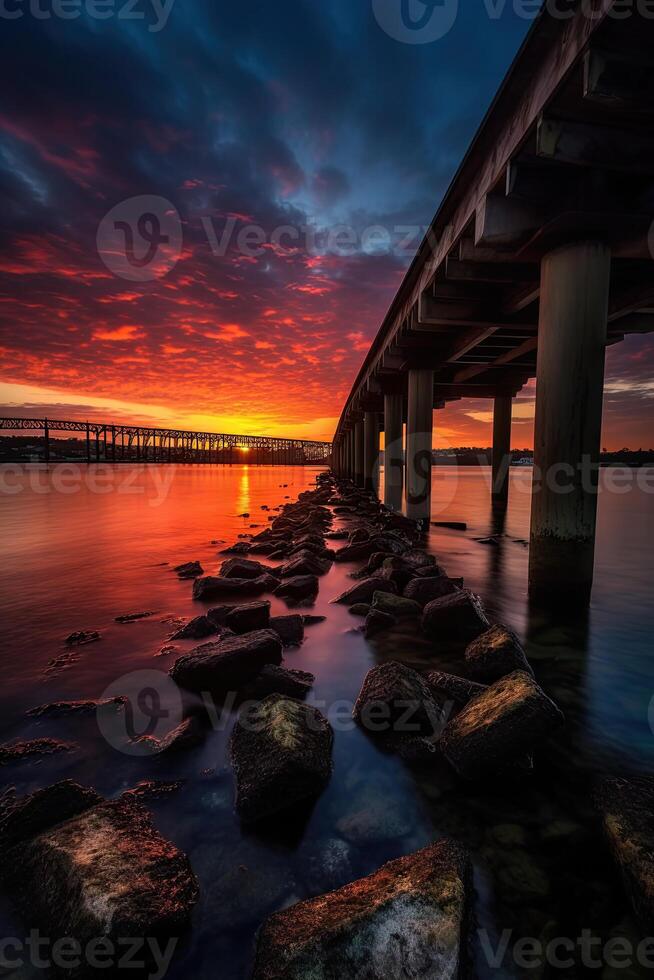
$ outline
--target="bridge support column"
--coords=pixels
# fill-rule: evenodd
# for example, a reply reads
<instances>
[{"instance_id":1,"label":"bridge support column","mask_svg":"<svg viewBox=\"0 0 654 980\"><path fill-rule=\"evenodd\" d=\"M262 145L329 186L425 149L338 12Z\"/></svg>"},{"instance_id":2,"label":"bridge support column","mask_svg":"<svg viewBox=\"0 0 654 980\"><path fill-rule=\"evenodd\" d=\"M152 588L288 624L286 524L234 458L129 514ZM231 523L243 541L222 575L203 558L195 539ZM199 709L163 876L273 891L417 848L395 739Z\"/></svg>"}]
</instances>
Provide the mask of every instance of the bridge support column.
<instances>
[{"instance_id":1,"label":"bridge support column","mask_svg":"<svg viewBox=\"0 0 654 980\"><path fill-rule=\"evenodd\" d=\"M553 597L589 602L593 576L599 458L611 259L609 248L603 244L589 242L558 248L542 260L534 449L534 483L532 498L529 568L529 590L532 597Z\"/></svg>"},{"instance_id":2,"label":"bridge support column","mask_svg":"<svg viewBox=\"0 0 654 980\"><path fill-rule=\"evenodd\" d=\"M364 487L364 424L362 420L355 423L354 432L354 479L357 486Z\"/></svg>"},{"instance_id":3,"label":"bridge support column","mask_svg":"<svg viewBox=\"0 0 654 980\"><path fill-rule=\"evenodd\" d=\"M377 412L367 411L364 417L364 489L373 492L377 492L378 488L379 456L379 424Z\"/></svg>"},{"instance_id":4,"label":"bridge support column","mask_svg":"<svg viewBox=\"0 0 654 980\"><path fill-rule=\"evenodd\" d=\"M508 501L510 467L511 463L511 434L512 412L512 395L497 395L494 401L493 434L492 467L492 495L494 502L505 505Z\"/></svg>"},{"instance_id":5,"label":"bridge support column","mask_svg":"<svg viewBox=\"0 0 654 980\"><path fill-rule=\"evenodd\" d=\"M403 490L403 396L399 394L385 394L384 399L384 424L385 440L384 463L384 504L390 509L397 512L401 511Z\"/></svg>"},{"instance_id":6,"label":"bridge support column","mask_svg":"<svg viewBox=\"0 0 654 980\"><path fill-rule=\"evenodd\" d=\"M354 455L355 457L354 445L355 437L354 430L352 427L348 434L348 478L354 482L355 478L355 464Z\"/></svg>"},{"instance_id":7,"label":"bridge support column","mask_svg":"<svg viewBox=\"0 0 654 980\"><path fill-rule=\"evenodd\" d=\"M408 373L407 449L406 460L407 516L411 519L429 522L431 514L431 481L433 408L434 392L433 369L412 369Z\"/></svg>"}]
</instances>

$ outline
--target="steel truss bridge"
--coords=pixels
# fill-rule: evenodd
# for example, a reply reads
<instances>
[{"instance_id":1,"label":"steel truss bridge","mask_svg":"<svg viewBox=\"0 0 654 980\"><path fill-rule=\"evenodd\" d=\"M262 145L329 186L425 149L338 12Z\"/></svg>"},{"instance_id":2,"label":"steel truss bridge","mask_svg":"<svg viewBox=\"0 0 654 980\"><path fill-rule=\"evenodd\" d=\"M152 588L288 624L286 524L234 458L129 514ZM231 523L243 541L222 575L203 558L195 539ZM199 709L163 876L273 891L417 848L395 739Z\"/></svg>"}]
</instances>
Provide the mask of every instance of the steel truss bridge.
<instances>
[{"instance_id":1,"label":"steel truss bridge","mask_svg":"<svg viewBox=\"0 0 654 980\"><path fill-rule=\"evenodd\" d=\"M68 421L44 418L0 417L0 436L9 432L36 431L43 433L43 455L46 462L50 462L53 455L50 436L52 432L82 433L80 457L89 462L213 463L228 464L245 462L256 465L329 465L331 457L331 443L259 436L190 431L99 422ZM71 434L72 440L80 438Z\"/></svg>"}]
</instances>

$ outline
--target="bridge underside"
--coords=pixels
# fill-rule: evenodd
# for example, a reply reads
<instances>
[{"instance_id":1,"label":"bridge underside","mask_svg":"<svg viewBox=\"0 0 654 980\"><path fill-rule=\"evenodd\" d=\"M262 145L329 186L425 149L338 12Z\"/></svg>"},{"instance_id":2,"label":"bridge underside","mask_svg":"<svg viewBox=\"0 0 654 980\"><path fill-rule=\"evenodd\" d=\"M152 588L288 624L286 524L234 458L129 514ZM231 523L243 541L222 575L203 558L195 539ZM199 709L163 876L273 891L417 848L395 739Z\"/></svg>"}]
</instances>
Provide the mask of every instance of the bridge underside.
<instances>
[{"instance_id":1,"label":"bridge underside","mask_svg":"<svg viewBox=\"0 0 654 980\"><path fill-rule=\"evenodd\" d=\"M402 454L402 422L407 423L407 513L422 519L430 518L429 475L425 473L427 449L431 447L431 411L464 397L494 399L494 494L499 501L507 499L512 399L531 377L537 377L535 463L546 474L556 465L578 469L584 457L599 460L605 348L632 334L654 331L654 22L634 10L619 20L611 3L579 4L566 22L544 13L533 27L469 150L367 356L343 412L334 440L341 471L360 477L349 464L348 439L372 415L386 428L386 443L394 446L395 471ZM565 500L547 488L533 497L530 578L532 592L547 591L554 585L588 595L592 578L596 495L578 480ZM384 491L395 507L401 497L401 481L396 471ZM415 426L430 430L421 439ZM570 552L584 556L570 564Z\"/></svg>"}]
</instances>

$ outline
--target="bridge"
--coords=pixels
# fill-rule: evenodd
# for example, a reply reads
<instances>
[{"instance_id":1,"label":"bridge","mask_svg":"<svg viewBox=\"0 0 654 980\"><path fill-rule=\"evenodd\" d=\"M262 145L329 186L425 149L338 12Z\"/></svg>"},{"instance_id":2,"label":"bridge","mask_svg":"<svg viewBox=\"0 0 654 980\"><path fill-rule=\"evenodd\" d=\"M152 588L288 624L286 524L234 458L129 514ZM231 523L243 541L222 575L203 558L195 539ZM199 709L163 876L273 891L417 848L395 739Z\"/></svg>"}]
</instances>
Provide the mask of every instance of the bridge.
<instances>
[{"instance_id":1,"label":"bridge","mask_svg":"<svg viewBox=\"0 0 654 980\"><path fill-rule=\"evenodd\" d=\"M385 459L383 495L387 505L399 511L405 490L409 517L430 520L433 411L458 398L487 398L494 404L492 493L499 508L507 505L512 400L530 378L537 377L534 485L532 496L529 571L529 594L589 598L593 574L599 453L606 348L630 334L654 331L654 22L649 11L609 0L573 0L540 12L465 156L367 354L344 407L334 436L334 465L338 472L371 489L376 483L380 429L384 430ZM569 474L569 492L562 493L556 474ZM590 464L593 475L590 486L582 471Z\"/></svg>"},{"instance_id":2,"label":"bridge","mask_svg":"<svg viewBox=\"0 0 654 980\"><path fill-rule=\"evenodd\" d=\"M328 465L331 457L331 443L259 436L240 435L127 425L120 423L92 422L13 417L0 419L0 435L13 431L40 431L44 440L43 454L46 462L50 462L53 455L50 436L52 432L80 433L82 445L80 454L87 462L218 463L228 464L245 462L256 465ZM78 435L71 435L71 439L78 439Z\"/></svg>"}]
</instances>

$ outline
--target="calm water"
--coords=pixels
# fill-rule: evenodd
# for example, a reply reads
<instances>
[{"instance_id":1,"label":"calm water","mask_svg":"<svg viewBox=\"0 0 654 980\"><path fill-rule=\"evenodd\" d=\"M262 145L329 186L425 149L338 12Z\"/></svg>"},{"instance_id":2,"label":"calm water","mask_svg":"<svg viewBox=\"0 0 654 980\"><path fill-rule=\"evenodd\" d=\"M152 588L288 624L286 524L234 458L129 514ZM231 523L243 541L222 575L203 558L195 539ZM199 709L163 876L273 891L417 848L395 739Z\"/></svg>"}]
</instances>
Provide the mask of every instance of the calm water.
<instances>
[{"instance_id":1,"label":"calm water","mask_svg":"<svg viewBox=\"0 0 654 980\"><path fill-rule=\"evenodd\" d=\"M429 545L452 575L460 575L482 596L492 617L510 624L522 635L541 682L567 713L568 724L562 736L538 754L535 775L516 785L462 786L440 761L414 769L381 752L346 719L368 668L385 658L400 658L422 667L457 668L405 625L369 643L353 629L361 622L329 601L349 585L350 566L337 566L323 579L315 610L329 621L309 629L302 649L286 651L286 664L317 675L310 700L327 712L335 728L334 773L330 786L309 813L297 814L263 834L242 833L232 810L233 788L224 753L234 715L226 709L222 724L199 750L168 760L130 758L103 740L93 719L31 721L24 716L27 708L55 699L98 697L113 683L128 694L135 684L129 673L142 669L164 671L193 641L175 641L177 653L160 656L177 619L198 614L202 607L191 601L191 582L179 582L171 567L197 558L209 573L221 563L220 548L267 525L267 511L312 485L318 470L292 467L83 467L81 481L33 466L5 481L0 498L3 520L0 597L5 666L0 694L0 741L49 735L77 742L76 752L3 771L3 780L24 793L69 776L113 797L144 778L186 778L181 792L150 804L159 829L188 853L203 889L191 932L172 963L169 977L238 978L248 976L255 930L269 912L357 877L448 832L469 844L475 858L477 922L494 939L504 929L512 930L511 943L522 937L578 937L585 928L604 938L635 935L619 885L595 829L589 795L595 773L651 770L654 759L654 736L647 717L653 693L651 584L654 574L654 497L635 486L625 493L601 493L594 601L587 616L559 617L528 608L526 589L530 470L513 471L510 506L504 522L491 513L487 470L435 470L433 518L467 521L467 533L432 529ZM65 636L77 629L99 629L103 639L79 649L73 663L62 659ZM524 977L508 953L498 968L490 967L478 942L476 976ZM2 906L0 934L24 936L27 930ZM116 615L150 610L156 615L127 625L114 623ZM550 975L585 976L582 966ZM497 533L496 547L474 539ZM287 610L274 598L273 614Z\"/></svg>"}]
</instances>

